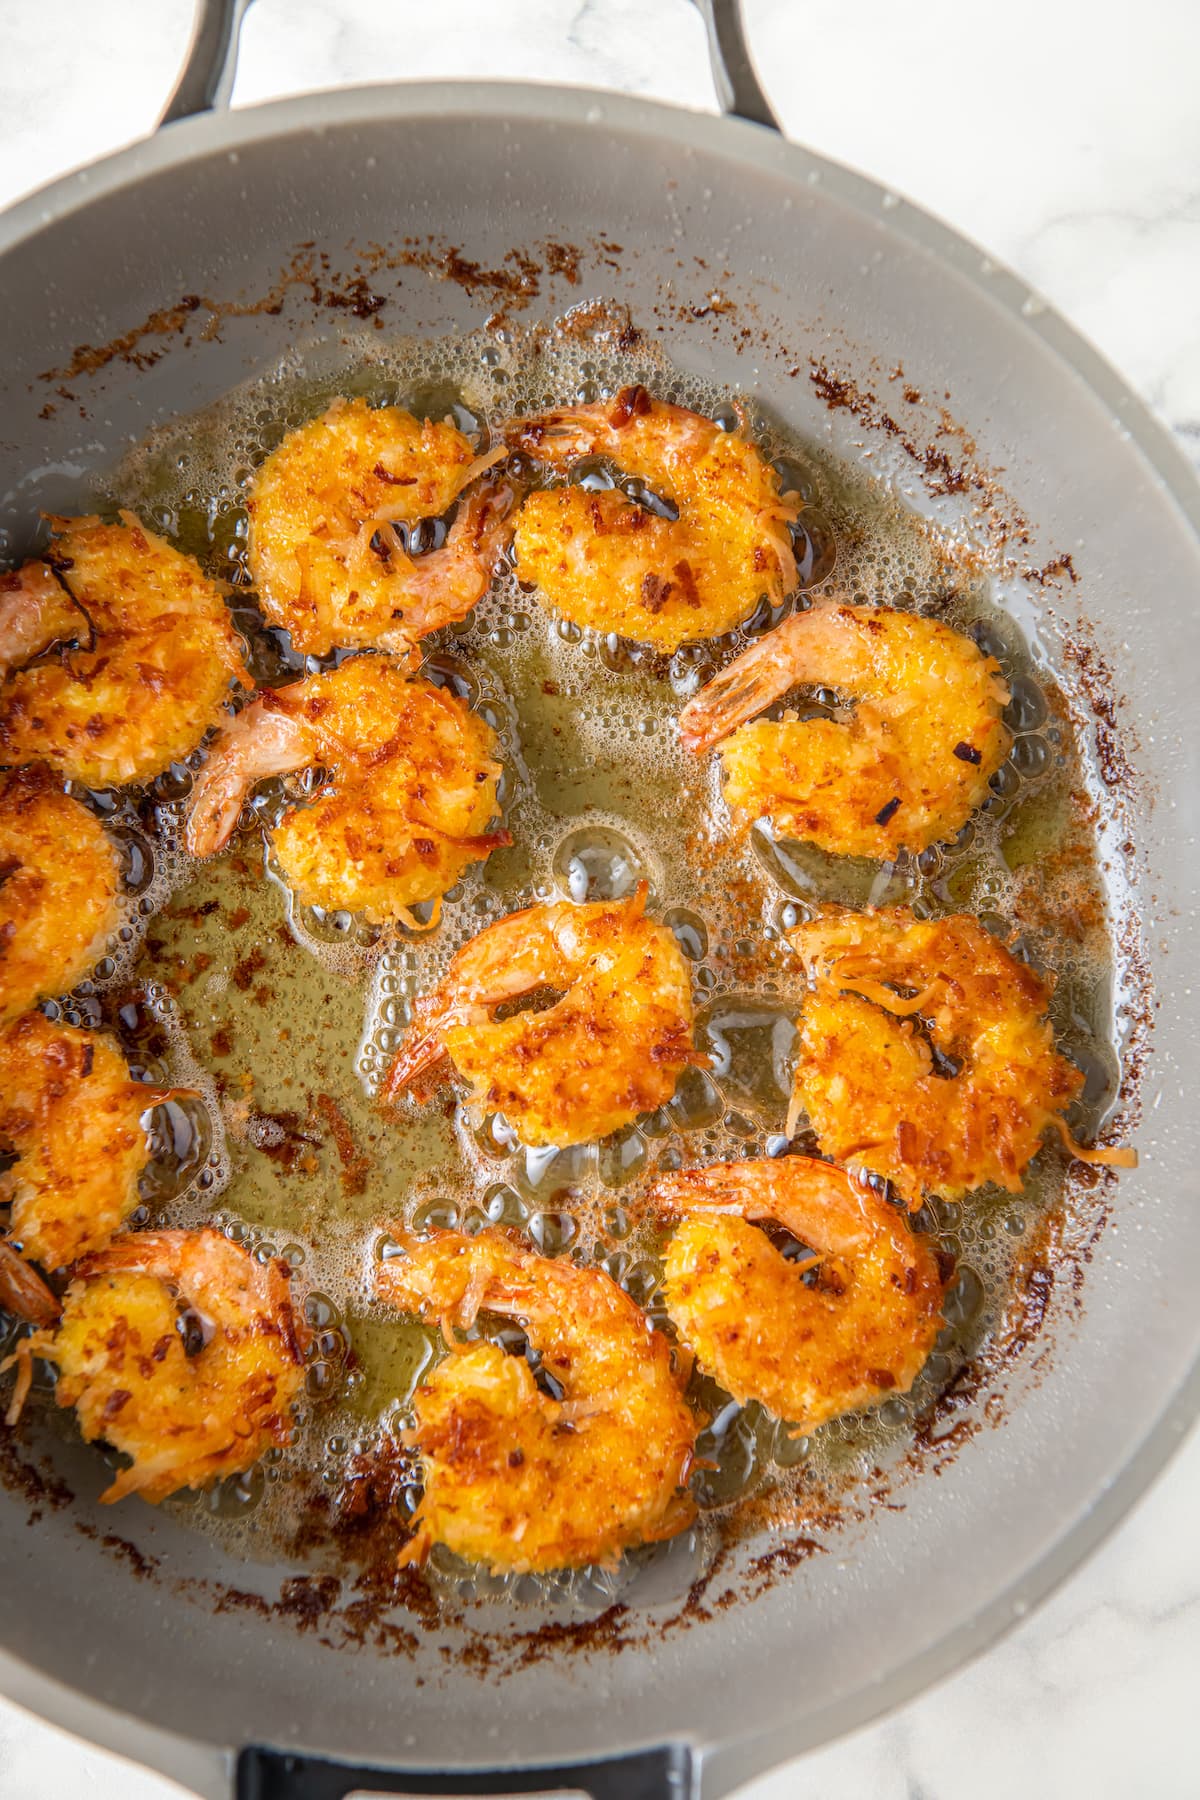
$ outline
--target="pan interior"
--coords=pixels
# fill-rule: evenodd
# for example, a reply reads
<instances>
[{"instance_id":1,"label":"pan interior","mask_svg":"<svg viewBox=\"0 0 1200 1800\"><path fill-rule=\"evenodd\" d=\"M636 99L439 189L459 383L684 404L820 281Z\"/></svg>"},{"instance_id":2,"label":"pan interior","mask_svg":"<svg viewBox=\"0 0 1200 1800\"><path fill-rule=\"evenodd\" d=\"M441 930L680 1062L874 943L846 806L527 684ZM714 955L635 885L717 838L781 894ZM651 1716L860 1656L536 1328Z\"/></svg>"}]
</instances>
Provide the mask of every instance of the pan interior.
<instances>
[{"instance_id":1,"label":"pan interior","mask_svg":"<svg viewBox=\"0 0 1200 1800\"><path fill-rule=\"evenodd\" d=\"M90 796L132 851L143 898L135 942L114 941L98 975L64 1009L115 1032L146 1079L197 1093L171 1110L171 1137L145 1185L148 1223L217 1224L261 1258L282 1254L296 1272L316 1339L294 1443L244 1475L167 1503L171 1516L212 1533L228 1552L341 1575L374 1566L381 1586L420 1494L419 1461L402 1447L416 1385L444 1352L440 1334L372 1303L373 1267L397 1228L511 1226L544 1252L601 1265L674 1336L661 1284L664 1229L644 1203L647 1182L668 1169L784 1153L800 975L785 934L824 902L913 905L922 917L969 909L1055 974L1054 1025L1090 1079L1073 1125L1089 1138L1112 1104L1118 1081L1110 948L1084 784L1066 703L961 538L947 538L844 462L789 432L763 407L746 423L805 503L796 535L803 588L913 607L955 624L1001 661L1014 744L982 812L951 842L883 866L732 826L713 760L682 751L674 724L680 702L792 608L767 606L717 644L687 644L672 657L555 619L510 564L472 618L428 640L425 672L465 698L500 735L504 821L514 840L461 878L434 930L385 933L359 918L303 905L287 888L263 828L320 789L320 770L261 789L235 846L211 864L187 858L181 828L198 753L146 790ZM432 988L464 941L506 913L545 900L625 899L643 878L691 964L706 1071L688 1071L671 1103L597 1145L525 1150L502 1116L448 1103L382 1109L377 1090L419 994ZM654 345L622 349L602 309L585 331L578 318L450 340L391 340L376 330L301 349L205 411L167 424L88 485L85 508L131 509L229 583L258 680L278 685L313 669L256 610L247 555L246 484L285 433L347 395L458 421L486 452L507 420L563 404L605 402L632 382L736 426L742 399L674 368ZM754 1494L784 1522L829 1513L903 1456L969 1358L1003 1326L1013 1270L1063 1194L1068 1165L1061 1147L1046 1145L1021 1196L990 1188L963 1204L932 1202L916 1222L957 1265L941 1340L915 1390L806 1436L696 1374L691 1399L710 1423L699 1439L701 1524L681 1542L557 1578L491 1577L438 1550L429 1573L435 1595L558 1604L583 1616L688 1589L712 1568L739 1502ZM598 458L572 473L597 489L621 479L650 507L661 502ZM845 717L830 691L796 696L803 712ZM478 1330L518 1350L511 1322L483 1321Z\"/></svg>"}]
</instances>

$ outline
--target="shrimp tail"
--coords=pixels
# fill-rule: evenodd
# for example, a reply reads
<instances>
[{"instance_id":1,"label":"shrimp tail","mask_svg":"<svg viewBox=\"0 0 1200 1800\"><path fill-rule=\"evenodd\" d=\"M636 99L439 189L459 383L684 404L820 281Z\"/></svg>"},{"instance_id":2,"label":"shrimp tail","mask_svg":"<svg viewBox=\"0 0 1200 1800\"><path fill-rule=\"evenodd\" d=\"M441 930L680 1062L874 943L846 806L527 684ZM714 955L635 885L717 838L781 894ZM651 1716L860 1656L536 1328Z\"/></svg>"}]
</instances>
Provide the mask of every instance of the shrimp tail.
<instances>
[{"instance_id":1,"label":"shrimp tail","mask_svg":"<svg viewBox=\"0 0 1200 1800\"><path fill-rule=\"evenodd\" d=\"M58 1299L40 1275L17 1252L7 1239L0 1238L0 1307L20 1318L39 1326L49 1326L59 1318L61 1309Z\"/></svg>"},{"instance_id":2,"label":"shrimp tail","mask_svg":"<svg viewBox=\"0 0 1200 1800\"><path fill-rule=\"evenodd\" d=\"M0 678L55 645L70 643L88 649L93 647L95 631L85 611L77 604L60 583L49 561L33 561L13 573L0 575Z\"/></svg>"},{"instance_id":3,"label":"shrimp tail","mask_svg":"<svg viewBox=\"0 0 1200 1800\"><path fill-rule=\"evenodd\" d=\"M241 712L215 741L197 781L186 828L186 845L190 855L205 857L223 848L234 831L244 800L258 781L302 767L313 758L316 748L310 728L281 708L277 697L264 695Z\"/></svg>"},{"instance_id":4,"label":"shrimp tail","mask_svg":"<svg viewBox=\"0 0 1200 1800\"><path fill-rule=\"evenodd\" d=\"M427 1030L412 1032L397 1052L381 1085L380 1099L388 1104L394 1104L406 1089L411 1089L416 1099L422 1102L432 1095L449 1073L449 1059L441 1038L442 1020L438 1017Z\"/></svg>"},{"instance_id":5,"label":"shrimp tail","mask_svg":"<svg viewBox=\"0 0 1200 1800\"><path fill-rule=\"evenodd\" d=\"M499 474L488 474L463 496L458 515L442 547L410 562L404 578L404 606L395 628L377 639L382 648L401 654L409 652L418 640L445 626L461 622L486 593L496 566L511 541L515 525L514 512L521 490L513 480Z\"/></svg>"},{"instance_id":6,"label":"shrimp tail","mask_svg":"<svg viewBox=\"0 0 1200 1800\"><path fill-rule=\"evenodd\" d=\"M684 747L696 755L704 752L731 734L734 729L776 701L805 676L798 657L799 643L808 614L794 614L766 636L758 640L709 682L682 710L679 721L680 737Z\"/></svg>"},{"instance_id":7,"label":"shrimp tail","mask_svg":"<svg viewBox=\"0 0 1200 1800\"><path fill-rule=\"evenodd\" d=\"M418 1515L415 1521L417 1528L398 1554L396 1562L397 1569L404 1569L410 1567L421 1568L427 1562L435 1540L425 1524Z\"/></svg>"}]
</instances>

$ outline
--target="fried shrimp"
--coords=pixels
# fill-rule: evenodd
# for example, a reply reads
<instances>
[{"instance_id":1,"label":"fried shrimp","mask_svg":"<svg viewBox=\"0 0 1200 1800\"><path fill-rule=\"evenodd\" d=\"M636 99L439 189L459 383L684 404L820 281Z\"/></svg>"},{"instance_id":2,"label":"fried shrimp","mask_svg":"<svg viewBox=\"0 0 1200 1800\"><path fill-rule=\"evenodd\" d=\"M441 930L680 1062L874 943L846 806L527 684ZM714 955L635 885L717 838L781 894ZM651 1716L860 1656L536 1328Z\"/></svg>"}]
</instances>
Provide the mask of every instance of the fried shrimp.
<instances>
[{"instance_id":1,"label":"fried shrimp","mask_svg":"<svg viewBox=\"0 0 1200 1800\"><path fill-rule=\"evenodd\" d=\"M988 795L988 782L1008 753L1011 739L1001 717L1009 696L993 658L983 655L969 638L939 621L901 610L822 598L750 646L688 704L680 719L682 741L696 753L720 743L727 801L737 816L769 816L778 835L807 840L832 853L891 860L903 847L917 854L935 841L954 836ZM795 716L745 723L800 683L832 687L853 710L836 718Z\"/></svg>"},{"instance_id":2,"label":"fried shrimp","mask_svg":"<svg viewBox=\"0 0 1200 1800\"><path fill-rule=\"evenodd\" d=\"M377 1293L385 1303L440 1325L450 1353L431 1373L415 1395L416 1426L411 1435L424 1464L424 1494L402 1562L422 1562L435 1542L496 1571L543 1571L614 1560L627 1548L671 1537L691 1523L696 1508L685 1490L699 1421L682 1398L683 1377L672 1368L671 1348L637 1305L601 1270L539 1257L495 1230L474 1236L440 1230L424 1240L400 1233L397 1253L378 1265ZM471 1328L481 1310L519 1320L552 1391L541 1391L528 1361L485 1341L459 1346L455 1330Z\"/></svg>"},{"instance_id":3,"label":"fried shrimp","mask_svg":"<svg viewBox=\"0 0 1200 1800\"><path fill-rule=\"evenodd\" d=\"M499 767L494 733L460 698L380 657L360 657L286 687L262 693L217 739L197 780L187 831L187 846L194 855L208 855L228 841L244 800L256 782L268 776L320 764L328 780L313 803L291 809L269 833L286 879L302 900L330 909L345 908L380 924L399 920L417 926L409 908L442 896L470 864L511 839L505 830L486 830L495 813Z\"/></svg>"},{"instance_id":4,"label":"fried shrimp","mask_svg":"<svg viewBox=\"0 0 1200 1800\"><path fill-rule=\"evenodd\" d=\"M35 1011L19 1018L0 1033L0 1141L20 1159L0 1177L0 1204L10 1204L9 1234L28 1256L51 1271L68 1265L84 1254L102 1247L139 1203L138 1178L151 1158L143 1117L165 1097L164 1091L133 1080L121 1053L107 1036L50 1021Z\"/></svg>"},{"instance_id":5,"label":"fried shrimp","mask_svg":"<svg viewBox=\"0 0 1200 1800\"><path fill-rule=\"evenodd\" d=\"M338 399L321 416L288 435L257 472L247 506L250 522L248 558L264 614L289 632L297 651L322 654L337 646L378 646L398 652L441 626L463 619L488 590L494 568L511 539L512 488L496 475L471 487L442 548L411 556L397 528L442 514L466 488L507 455L503 447L479 458L467 438L449 423L417 420L401 409Z\"/></svg>"},{"instance_id":6,"label":"fried shrimp","mask_svg":"<svg viewBox=\"0 0 1200 1800\"><path fill-rule=\"evenodd\" d=\"M691 411L654 399L641 386L624 387L611 402L559 410L510 428L509 441L557 471L584 457L603 454L666 501L673 516L663 517L615 490L591 492L573 484L535 492L525 500L517 522L516 543L520 578L536 584L552 607L577 625L614 632L670 652L686 641L721 635L745 619L764 596L775 604L796 585L796 566L788 527L799 517L799 499L781 492L779 477L752 442Z\"/></svg>"},{"instance_id":7,"label":"fried shrimp","mask_svg":"<svg viewBox=\"0 0 1200 1800\"><path fill-rule=\"evenodd\" d=\"M700 1363L739 1403L756 1400L802 1432L913 1385L940 1331L944 1278L934 1251L910 1230L902 1213L834 1166L808 1157L719 1164L667 1175L650 1190L650 1199L663 1213L681 1220L665 1251L667 1310ZM802 1259L788 1260L757 1225L769 1221L781 1227L811 1252Z\"/></svg>"},{"instance_id":8,"label":"fried shrimp","mask_svg":"<svg viewBox=\"0 0 1200 1800\"><path fill-rule=\"evenodd\" d=\"M303 1382L308 1329L292 1307L288 1265L281 1258L262 1264L214 1229L135 1232L78 1263L56 1330L38 1332L22 1341L12 1361L41 1356L58 1365L57 1403L75 1408L84 1440L103 1439L132 1460L99 1498L110 1503L136 1491L150 1501L245 1470L270 1446L287 1444L292 1424L292 1406ZM8 1419L19 1411L20 1389Z\"/></svg>"},{"instance_id":9,"label":"fried shrimp","mask_svg":"<svg viewBox=\"0 0 1200 1800\"><path fill-rule=\"evenodd\" d=\"M1088 1162L1134 1167L1136 1153L1121 1149L1082 1150L1071 1137L1061 1116L1084 1086L1082 1074L1056 1051L1047 1014L1052 987L967 914L920 921L905 907L858 913L833 908L789 933L813 983L798 1018L798 1052L789 1133L803 1110L827 1155L888 1178L913 1210L928 1192L953 1200L989 1182L1015 1193L1048 1125L1056 1128L1073 1154Z\"/></svg>"},{"instance_id":10,"label":"fried shrimp","mask_svg":"<svg viewBox=\"0 0 1200 1800\"><path fill-rule=\"evenodd\" d=\"M115 849L100 824L87 808L58 789L46 771L29 768L0 775L0 1024L28 1010L39 998L66 992L95 965L117 920L116 899L122 885Z\"/></svg>"},{"instance_id":11,"label":"fried shrimp","mask_svg":"<svg viewBox=\"0 0 1200 1800\"><path fill-rule=\"evenodd\" d=\"M701 1059L692 1048L693 1009L687 967L671 931L644 916L644 883L630 901L538 904L488 926L455 955L438 989L417 1002L412 1025L388 1073L383 1092L390 1100L419 1078L418 1097L435 1087L445 1057L469 1083L477 1105L501 1112L527 1145L568 1145L601 1137L670 1099L682 1068ZM495 1008L547 988L559 995L548 1007L498 1019Z\"/></svg>"},{"instance_id":12,"label":"fried shrimp","mask_svg":"<svg viewBox=\"0 0 1200 1800\"><path fill-rule=\"evenodd\" d=\"M51 520L56 535L50 557L74 607L74 647L10 674L0 690L0 761L47 763L85 785L100 787L147 779L190 752L218 719L232 679L249 686L241 645L219 587L205 576L195 561L143 527L133 514L122 511L119 524L108 524L95 517ZM22 646L28 655L62 638L68 626L61 601L39 573L36 592L45 602L38 627L27 612Z\"/></svg>"}]
</instances>

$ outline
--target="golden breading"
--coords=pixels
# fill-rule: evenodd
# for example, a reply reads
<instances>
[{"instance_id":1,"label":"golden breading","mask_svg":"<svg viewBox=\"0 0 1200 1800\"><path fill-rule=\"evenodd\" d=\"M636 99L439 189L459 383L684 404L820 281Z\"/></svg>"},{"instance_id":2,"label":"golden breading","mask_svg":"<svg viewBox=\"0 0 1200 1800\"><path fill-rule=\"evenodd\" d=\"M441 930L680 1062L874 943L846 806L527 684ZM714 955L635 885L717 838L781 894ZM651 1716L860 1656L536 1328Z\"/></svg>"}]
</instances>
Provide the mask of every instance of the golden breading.
<instances>
[{"instance_id":1,"label":"golden breading","mask_svg":"<svg viewBox=\"0 0 1200 1800\"><path fill-rule=\"evenodd\" d=\"M138 1178L151 1157L141 1118L162 1098L161 1091L133 1080L122 1055L108 1036L49 1021L33 1011L0 1031L0 1142L17 1153L19 1161L0 1178L0 1203L11 1203L9 1234L30 1258L51 1270L69 1265L84 1253L101 1248L139 1203Z\"/></svg>"},{"instance_id":2,"label":"golden breading","mask_svg":"<svg viewBox=\"0 0 1200 1800\"><path fill-rule=\"evenodd\" d=\"M415 1396L416 1424L410 1440L419 1447L424 1470L424 1495L403 1562L423 1561L434 1542L495 1571L543 1571L615 1560L626 1548L671 1537L692 1522L696 1508L685 1490L699 1420L682 1399L683 1380L673 1368L670 1346L637 1305L602 1271L538 1256L493 1230L475 1236L440 1230L425 1240L397 1232L398 1253L378 1264L377 1294L386 1304L440 1324L451 1352L422 1383ZM540 1391L527 1360L486 1342L458 1346L454 1331L469 1328L481 1310L519 1319L561 1398Z\"/></svg>"},{"instance_id":3,"label":"golden breading","mask_svg":"<svg viewBox=\"0 0 1200 1800\"><path fill-rule=\"evenodd\" d=\"M494 567L511 538L511 493L502 482L483 482L466 497L443 548L413 559L393 528L442 514L463 490L505 454L477 457L469 440L449 423L419 421L398 407L370 408L363 400L338 400L324 414L289 434L258 470L247 505L250 522L248 554L262 609L270 620L288 630L297 651L324 654L339 646L380 646L397 651L442 625L463 619L488 589Z\"/></svg>"},{"instance_id":4,"label":"golden breading","mask_svg":"<svg viewBox=\"0 0 1200 1800\"><path fill-rule=\"evenodd\" d=\"M928 1192L953 1200L990 1182L1016 1192L1048 1126L1057 1126L1076 1155L1125 1166L1136 1159L1127 1151L1079 1152L1060 1118L1084 1085L1082 1074L1056 1051L1047 1012L1051 986L967 914L920 921L905 907L858 913L834 908L789 933L814 985L801 1007L792 1114L805 1112L826 1154L887 1177L914 1210ZM935 1068L931 1043L944 1061Z\"/></svg>"},{"instance_id":5,"label":"golden breading","mask_svg":"<svg viewBox=\"0 0 1200 1800\"><path fill-rule=\"evenodd\" d=\"M60 790L45 771L30 769L0 774L0 1025L28 1010L42 997L63 994L84 977L104 954L106 940L116 926L121 877L114 847L92 812Z\"/></svg>"},{"instance_id":6,"label":"golden breading","mask_svg":"<svg viewBox=\"0 0 1200 1800\"><path fill-rule=\"evenodd\" d=\"M902 1214L832 1165L805 1157L719 1164L666 1176L651 1189L650 1200L669 1216L681 1219L664 1253L668 1311L700 1365L742 1404L754 1399L802 1432L912 1386L938 1337L944 1282L934 1250L911 1232ZM813 1253L804 1260L787 1260L755 1222L775 1221Z\"/></svg>"},{"instance_id":7,"label":"golden breading","mask_svg":"<svg viewBox=\"0 0 1200 1800\"><path fill-rule=\"evenodd\" d=\"M750 615L763 597L777 603L796 583L796 568L788 527L799 516L796 496L781 494L779 477L752 443L694 412L654 399L641 387L624 388L612 402L560 410L510 428L510 442L561 471L582 458L602 453L677 509L674 521L642 508L617 489L593 492L571 485L534 492L524 501L515 537L520 579L537 585L549 606L572 622L672 651L685 642L721 635Z\"/></svg>"},{"instance_id":8,"label":"golden breading","mask_svg":"<svg viewBox=\"0 0 1200 1800\"><path fill-rule=\"evenodd\" d=\"M376 922L413 921L410 907L441 897L469 865L510 841L506 830L486 830L495 813L499 765L494 732L462 699L380 657L359 657L343 663L339 668L260 695L217 740L197 781L187 829L188 848L196 855L208 855L226 843L252 785L265 777L319 763L329 780L312 803L289 810L269 834L285 879L303 901L330 909L343 908Z\"/></svg>"},{"instance_id":9,"label":"golden breading","mask_svg":"<svg viewBox=\"0 0 1200 1800\"><path fill-rule=\"evenodd\" d=\"M290 1299L288 1265L281 1258L262 1264L214 1229L197 1231L165 1230L129 1234L81 1263L65 1295L58 1329L36 1333L18 1346L17 1359L42 1356L58 1365L57 1402L75 1408L84 1440L104 1440L132 1460L99 1498L108 1503L135 1492L154 1503L183 1487L196 1488L249 1468L267 1448L289 1442L294 1402L303 1383L308 1330Z\"/></svg>"},{"instance_id":10,"label":"golden breading","mask_svg":"<svg viewBox=\"0 0 1200 1800\"><path fill-rule=\"evenodd\" d=\"M671 931L643 916L644 886L632 901L537 905L488 926L457 953L438 988L418 1002L411 1028L390 1069L383 1092L391 1099L414 1083L421 1098L438 1079L443 1056L469 1082L477 1105L502 1113L527 1145L566 1145L600 1138L670 1100L683 1067L700 1059L692 1048L693 1010L687 966ZM560 997L543 1009L522 1011L501 1020L493 1016L496 1007L542 988L554 989Z\"/></svg>"},{"instance_id":11,"label":"golden breading","mask_svg":"<svg viewBox=\"0 0 1200 1800\"><path fill-rule=\"evenodd\" d=\"M197 563L142 526L133 513L123 512L117 525L96 518L54 519L53 562L81 614L78 647L11 674L0 690L0 761L43 762L92 788L146 780L191 752L219 717L232 680L251 685L243 664L243 648L218 585L204 575ZM60 626L48 616L41 643L51 642Z\"/></svg>"},{"instance_id":12,"label":"golden breading","mask_svg":"<svg viewBox=\"0 0 1200 1800\"><path fill-rule=\"evenodd\" d=\"M697 753L720 742L727 801L736 816L770 818L777 835L811 842L834 854L893 859L904 847L917 854L936 841L953 837L988 795L988 782L1008 753L1012 741L1001 716L1009 695L993 659L982 654L970 639L939 621L889 607L856 605L823 598L750 646L688 704L680 718L684 744ZM854 708L848 715L744 722L799 684L829 687Z\"/></svg>"}]
</instances>

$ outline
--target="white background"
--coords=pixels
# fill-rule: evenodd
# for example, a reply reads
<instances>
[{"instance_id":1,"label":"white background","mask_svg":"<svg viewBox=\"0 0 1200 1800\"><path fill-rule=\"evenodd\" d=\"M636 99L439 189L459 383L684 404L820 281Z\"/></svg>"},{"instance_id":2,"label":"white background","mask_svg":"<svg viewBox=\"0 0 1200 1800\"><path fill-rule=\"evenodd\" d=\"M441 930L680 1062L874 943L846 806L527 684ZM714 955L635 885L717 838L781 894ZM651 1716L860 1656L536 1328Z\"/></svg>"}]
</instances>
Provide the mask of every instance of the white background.
<instances>
[{"instance_id":1,"label":"white background","mask_svg":"<svg viewBox=\"0 0 1200 1800\"><path fill-rule=\"evenodd\" d=\"M1014 267L1085 330L1162 414L1200 466L1200 1L1008 0L1001 7L948 0L748 0L751 40L787 133L874 176L943 216ZM1065 1800L1196 1800L1200 1778L1193 1731L1200 1658L1200 1440L1193 1439L1130 1521L1037 1615L980 1662L888 1720L753 1785L750 1800L1010 1800L1014 1793ZM699 21L685 0L360 0L258 0L245 28L237 103L343 82L431 77L532 78L619 88L700 108L714 105ZM151 129L189 35L189 0L0 0L0 204ZM0 1800L179 1800L178 1788L61 1735L0 1702Z\"/></svg>"}]
</instances>

